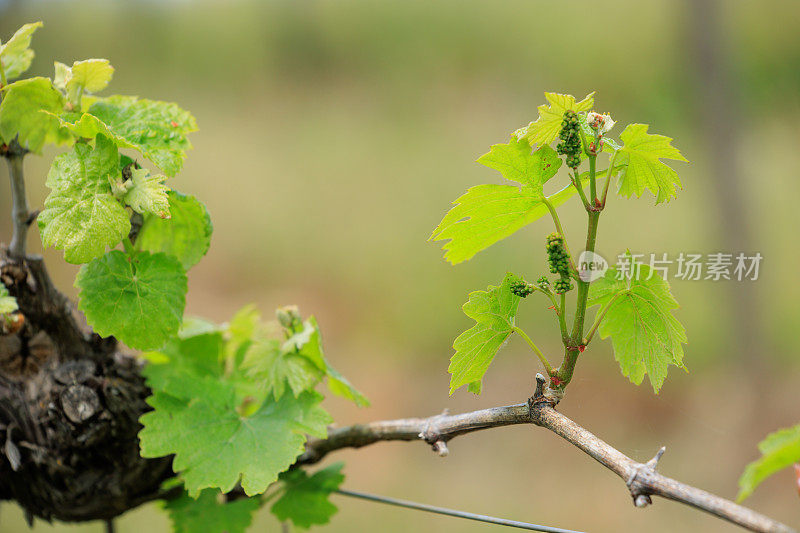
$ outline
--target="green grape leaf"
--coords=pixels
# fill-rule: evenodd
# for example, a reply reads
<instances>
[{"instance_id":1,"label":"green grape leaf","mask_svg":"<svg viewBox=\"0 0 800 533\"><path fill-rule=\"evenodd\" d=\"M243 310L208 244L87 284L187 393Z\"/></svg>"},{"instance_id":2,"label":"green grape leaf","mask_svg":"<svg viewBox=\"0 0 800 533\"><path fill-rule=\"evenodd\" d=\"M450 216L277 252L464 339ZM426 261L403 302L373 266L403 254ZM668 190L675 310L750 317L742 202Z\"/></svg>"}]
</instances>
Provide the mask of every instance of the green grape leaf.
<instances>
[{"instance_id":1,"label":"green grape leaf","mask_svg":"<svg viewBox=\"0 0 800 533\"><path fill-rule=\"evenodd\" d=\"M209 249L213 228L210 217L204 205L193 196L181 194L175 191L167 192L170 218L166 220L153 215L144 216L144 222L136 241L136 248L153 252L164 252L178 258L187 270L199 262Z\"/></svg>"},{"instance_id":2,"label":"green grape leaf","mask_svg":"<svg viewBox=\"0 0 800 533\"><path fill-rule=\"evenodd\" d=\"M12 313L18 309L18 305L16 299L10 295L6 287L0 282L0 315Z\"/></svg>"},{"instance_id":3,"label":"green grape leaf","mask_svg":"<svg viewBox=\"0 0 800 533\"><path fill-rule=\"evenodd\" d=\"M151 176L148 170L143 169L132 169L131 174L131 185L123 199L125 203L138 213L154 215L162 219L170 219L170 214L168 196L167 194L170 189L162 183L166 178L162 175ZM179 244L185 246L185 242Z\"/></svg>"},{"instance_id":4,"label":"green grape leaf","mask_svg":"<svg viewBox=\"0 0 800 533\"><path fill-rule=\"evenodd\" d=\"M511 185L485 184L472 187L463 195L454 201L453 206L430 236L429 241L449 240L443 247L445 259L453 265L470 259L477 253L496 243L549 213L541 193L530 187L518 187ZM555 207L561 205L577 193L576 188L570 184L546 199Z\"/></svg>"},{"instance_id":5,"label":"green grape leaf","mask_svg":"<svg viewBox=\"0 0 800 533\"><path fill-rule=\"evenodd\" d=\"M280 496L272 506L271 511L280 521L284 522L290 520L298 528L307 529L314 525L320 525L327 524L338 509L329 499L331 493L338 490L345 477L341 472L344 463L336 463L309 476L302 468L289 471L281 475L281 479L284 485Z\"/></svg>"},{"instance_id":6,"label":"green grape leaf","mask_svg":"<svg viewBox=\"0 0 800 533\"><path fill-rule=\"evenodd\" d=\"M38 217L42 241L45 247L53 246L64 251L66 261L75 264L85 263L104 254L107 247L115 247L130 232L130 222L128 213L112 194L110 180L119 174L119 156L116 146L105 137L98 135L95 148L83 143L76 144L72 151L56 157L52 164L46 183L51 190Z\"/></svg>"},{"instance_id":7,"label":"green grape leaf","mask_svg":"<svg viewBox=\"0 0 800 533\"><path fill-rule=\"evenodd\" d=\"M176 104L124 96L112 96L107 98L100 98L91 105L86 113L73 123L66 117L62 117L62 124L76 136L86 138L93 138L96 134L101 133L112 138L119 147L135 149L157 166L169 176L173 176L181 169L186 151L192 147L186 136L197 129L196 121L190 113L180 108Z\"/></svg>"},{"instance_id":8,"label":"green grape leaf","mask_svg":"<svg viewBox=\"0 0 800 533\"><path fill-rule=\"evenodd\" d=\"M740 490L736 500L741 501L751 495L755 488L771 475L795 463L800 462L800 424L791 428L782 429L768 435L757 447L763 456L752 463L748 464L739 480Z\"/></svg>"},{"instance_id":9,"label":"green grape leaf","mask_svg":"<svg viewBox=\"0 0 800 533\"><path fill-rule=\"evenodd\" d=\"M288 469L303 451L307 433L323 439L327 433L327 426L333 419L318 405L322 398L318 393L306 392L296 398L287 394L274 401L270 396L249 416L243 416L237 408L236 392L233 384L210 377L181 376L168 382L164 392L156 392L148 400L154 411L144 414L140 420L144 427L139 434L142 457L159 457L174 454L173 469L180 474L191 497L196 497L203 488L217 488L227 493L239 482L247 495L261 494L278 478L278 474Z\"/></svg>"},{"instance_id":10,"label":"green grape leaf","mask_svg":"<svg viewBox=\"0 0 800 533\"><path fill-rule=\"evenodd\" d=\"M70 74L64 84L65 88L68 93L81 90L91 93L95 93L100 91L107 87L113 76L114 70L107 59L90 59L82 61L78 61L74 63L70 70Z\"/></svg>"},{"instance_id":11,"label":"green grape leaf","mask_svg":"<svg viewBox=\"0 0 800 533\"><path fill-rule=\"evenodd\" d=\"M45 143L61 144L70 138L68 134L62 132L59 120L52 114L61 112L65 104L64 96L54 87L48 78L36 77L15 82L5 89L0 111L0 135L9 142L16 137L21 147L35 153L40 153Z\"/></svg>"},{"instance_id":12,"label":"green grape leaf","mask_svg":"<svg viewBox=\"0 0 800 533\"><path fill-rule=\"evenodd\" d=\"M532 145L549 145L557 136L561 129L564 112L572 110L577 113L591 110L594 105L594 91L580 101L576 103L574 96L556 93L545 93L545 97L549 103L538 107L539 116L536 121L532 122L527 126L518 130L513 134L520 140L526 140Z\"/></svg>"},{"instance_id":13,"label":"green grape leaf","mask_svg":"<svg viewBox=\"0 0 800 533\"><path fill-rule=\"evenodd\" d=\"M470 292L468 301L461 307L465 314L477 322L474 326L457 337L453 345L455 351L448 369L451 374L450 387L451 396L460 386L468 385L473 392L480 388L471 384L481 380L499 349L513 332L514 322L520 298L511 293L510 284L519 278L508 272L500 286L489 286L486 291L481 290Z\"/></svg>"},{"instance_id":14,"label":"green grape leaf","mask_svg":"<svg viewBox=\"0 0 800 533\"><path fill-rule=\"evenodd\" d=\"M649 189L656 197L656 204L669 200L677 196L677 190L682 187L681 182L676 172L660 159L670 159L687 162L679 150L671 145L672 138L664 136L647 133L649 126L645 124L629 124L621 134L620 139L624 144L617 154L616 163L623 165L619 174L618 185L618 194L628 197L632 196L641 197L645 189Z\"/></svg>"},{"instance_id":15,"label":"green grape leaf","mask_svg":"<svg viewBox=\"0 0 800 533\"><path fill-rule=\"evenodd\" d=\"M490 152L480 157L477 161L485 166L500 171L504 178L510 181L515 181L536 191L539 195L543 195L543 185L556 174L562 163L557 153L548 146L543 146L533 152L527 141L518 141L512 140L506 144L496 144L490 147Z\"/></svg>"},{"instance_id":16,"label":"green grape leaf","mask_svg":"<svg viewBox=\"0 0 800 533\"><path fill-rule=\"evenodd\" d=\"M191 319L185 320L177 336L172 338L157 352L146 352L139 355L148 362L143 371L148 385L153 391L164 391L170 379L182 375L218 378L224 376L224 369L222 363L222 358L224 347L224 339L221 331L204 329L199 331L195 334L188 336L185 327Z\"/></svg>"},{"instance_id":17,"label":"green grape leaf","mask_svg":"<svg viewBox=\"0 0 800 533\"><path fill-rule=\"evenodd\" d=\"M685 329L671 312L680 306L670 292L669 283L653 271L649 265L638 264L626 273L633 273L630 279L619 271L617 267L611 267L604 276L590 285L588 306L602 305L600 312L608 306L598 330L601 338L611 337L615 358L620 365L622 373L638 386L646 373L656 394L665 381L669 365L674 365L685 370L683 362L683 344L687 342Z\"/></svg>"},{"instance_id":18,"label":"green grape leaf","mask_svg":"<svg viewBox=\"0 0 800 533\"><path fill-rule=\"evenodd\" d=\"M3 69L5 78L9 80L17 77L28 70L34 57L34 52L29 48L33 32L44 24L40 21L38 22L25 24L5 43L0 46L0 68Z\"/></svg>"},{"instance_id":19,"label":"green grape leaf","mask_svg":"<svg viewBox=\"0 0 800 533\"><path fill-rule=\"evenodd\" d=\"M131 256L115 250L83 266L76 277L75 286L81 290L79 307L85 314L88 322L98 334L104 337L113 335L132 348L143 350L159 349L169 338L177 333L182 319L187 289L187 279L185 271L177 259L162 253L137 252Z\"/></svg>"},{"instance_id":20,"label":"green grape leaf","mask_svg":"<svg viewBox=\"0 0 800 533\"><path fill-rule=\"evenodd\" d=\"M197 499L192 498L185 493L180 497L167 502L164 506L168 513L173 526L173 533L194 533L201 531L212 533L244 533L251 524L254 512L260 508L262 501L258 498L240 498L226 503L220 491L211 489L202 490Z\"/></svg>"},{"instance_id":21,"label":"green grape leaf","mask_svg":"<svg viewBox=\"0 0 800 533\"><path fill-rule=\"evenodd\" d=\"M472 187L454 202L454 207L448 212L429 238L430 241L449 240L444 246L446 260L454 264L470 259L478 252L507 237L528 224L548 213L543 190L543 185L556 174L562 163L555 151L546 145L533 152L527 142L511 140L508 144L492 145L490 152L478 158L478 162L501 172L506 179L520 183L522 187L489 184ZM577 191L572 187L567 187L547 199L554 205L560 205Z\"/></svg>"}]
</instances>

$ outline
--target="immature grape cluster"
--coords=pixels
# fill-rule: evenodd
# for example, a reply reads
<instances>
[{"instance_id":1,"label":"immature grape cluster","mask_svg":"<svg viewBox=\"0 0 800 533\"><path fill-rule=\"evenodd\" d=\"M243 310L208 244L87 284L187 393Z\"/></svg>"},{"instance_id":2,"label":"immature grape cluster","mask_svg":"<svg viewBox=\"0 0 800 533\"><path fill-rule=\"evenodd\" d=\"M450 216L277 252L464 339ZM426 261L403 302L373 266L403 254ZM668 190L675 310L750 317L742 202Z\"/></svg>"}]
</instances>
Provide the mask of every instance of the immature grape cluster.
<instances>
[{"instance_id":1,"label":"immature grape cluster","mask_svg":"<svg viewBox=\"0 0 800 533\"><path fill-rule=\"evenodd\" d=\"M519 280L511 283L510 287L511 293L519 297L525 298L535 290L533 285L523 280Z\"/></svg>"},{"instance_id":2,"label":"immature grape cluster","mask_svg":"<svg viewBox=\"0 0 800 533\"><path fill-rule=\"evenodd\" d=\"M555 293L559 294L567 292L573 288L570 278L569 263L570 259L566 249L563 236L558 233L551 233L546 240L546 249L548 256L548 262L550 267L550 271L560 275L560 279L553 282L553 289Z\"/></svg>"},{"instance_id":3,"label":"immature grape cluster","mask_svg":"<svg viewBox=\"0 0 800 533\"><path fill-rule=\"evenodd\" d=\"M573 111L565 111L562 123L562 127L559 133L559 138L561 139L556 148L558 153L566 156L566 165L576 170L580 163L581 141L579 131L579 126L577 114Z\"/></svg>"},{"instance_id":4,"label":"immature grape cluster","mask_svg":"<svg viewBox=\"0 0 800 533\"><path fill-rule=\"evenodd\" d=\"M554 292L557 294L562 294L570 291L573 287L571 280L568 278L562 278L555 281L553 285Z\"/></svg>"},{"instance_id":5,"label":"immature grape cluster","mask_svg":"<svg viewBox=\"0 0 800 533\"><path fill-rule=\"evenodd\" d=\"M563 236L554 232L547 236L546 241L546 249L548 256L548 260L550 267L550 272L557 273L565 275L569 275L569 256L565 248Z\"/></svg>"}]
</instances>

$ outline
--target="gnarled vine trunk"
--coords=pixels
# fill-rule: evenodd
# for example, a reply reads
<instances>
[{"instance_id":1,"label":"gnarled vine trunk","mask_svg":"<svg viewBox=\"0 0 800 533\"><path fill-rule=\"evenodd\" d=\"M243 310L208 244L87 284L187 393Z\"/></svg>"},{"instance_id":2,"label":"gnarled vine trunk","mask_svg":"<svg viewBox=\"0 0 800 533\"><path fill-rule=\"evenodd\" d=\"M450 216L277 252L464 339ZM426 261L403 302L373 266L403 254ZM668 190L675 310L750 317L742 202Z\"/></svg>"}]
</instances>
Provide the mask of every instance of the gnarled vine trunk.
<instances>
[{"instance_id":1,"label":"gnarled vine trunk","mask_svg":"<svg viewBox=\"0 0 800 533\"><path fill-rule=\"evenodd\" d=\"M161 483L172 475L171 458L147 459L140 457L137 435L140 428L139 417L149 409L144 400L149 394L136 359L120 351L114 338L102 339L86 327L68 299L52 285L41 258L12 259L4 248L0 252L0 280L17 300L23 319L16 322L17 331L4 331L0 338L0 494L1 500L14 500L25 510L30 521L34 517L75 521L112 518L144 502L158 497Z\"/></svg>"}]
</instances>

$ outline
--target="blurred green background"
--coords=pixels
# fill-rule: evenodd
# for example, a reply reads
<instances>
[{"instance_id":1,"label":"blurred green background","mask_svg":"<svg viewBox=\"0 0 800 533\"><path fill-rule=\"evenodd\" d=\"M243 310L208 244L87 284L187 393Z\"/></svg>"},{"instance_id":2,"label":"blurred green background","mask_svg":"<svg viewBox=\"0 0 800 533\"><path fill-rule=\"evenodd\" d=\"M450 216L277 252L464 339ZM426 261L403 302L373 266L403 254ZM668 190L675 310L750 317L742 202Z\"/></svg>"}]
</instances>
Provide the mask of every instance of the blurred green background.
<instances>
[{"instance_id":1,"label":"blurred green background","mask_svg":"<svg viewBox=\"0 0 800 533\"><path fill-rule=\"evenodd\" d=\"M800 323L797 224L800 104L800 41L794 21L800 20L800 3L788 1L499 1L345 0L238 2L84 2L0 1L0 36L6 38L25 21L44 20L33 41L37 54L31 74L52 76L52 62L105 56L117 68L110 92L176 101L196 115L200 128L184 170L171 184L206 201L216 227L210 254L191 273L187 312L224 322L239 306L253 301L269 316L276 306L294 302L320 320L329 357L374 403L363 411L332 398L328 403L339 424L473 409L521 401L530 394L537 365L522 342L514 338L493 363L480 398L461 391L449 398L447 367L453 338L471 324L459 309L469 291L499 282L507 269L534 279L546 271L542 237L552 229L544 219L456 268L445 263L439 246L425 241L453 200L472 184L500 181L498 174L473 160L533 118L546 90L582 95L596 89L596 109L612 113L620 125L640 121L673 138L692 164L675 163L685 187L676 201L654 208L652 196L629 200L613 198L601 221L598 250L612 259L627 248L642 253L760 252L764 257L758 282L672 281L690 339L685 360L689 374L673 369L659 396L622 378L606 340L585 353L561 410L630 456L645 461L663 444L669 450L659 466L664 473L728 497L735 497L738 477L766 432L800 422L797 332ZM620 480L550 433L525 426L482 432L453 441L449 458L440 460L423 445L389 444L335 454L328 460L346 460L346 487L470 511L588 531L735 531L734 527L663 499L644 510L634 508ZM492 527L333 496L341 511L324 531L489 531ZM800 502L790 471L768 480L746 503L789 524L800 524ZM542 348L560 361L558 330L544 306L528 304L519 320ZM118 519L120 532L168 531L168 520L153 503ZM26 161L31 204L41 205L52 151ZM568 237L579 243L585 216L575 199L560 209ZM46 251L55 280L71 296L74 271L57 253ZM21 511L11 503L0 504L0 531L27 531ZM100 532L102 523L67 526L36 521L35 531ZM252 531L279 531L266 508L257 517ZM0 213L10 213L7 186L0 187ZM0 239L10 238L9 216L1 216ZM40 249L36 231L31 248Z\"/></svg>"}]
</instances>

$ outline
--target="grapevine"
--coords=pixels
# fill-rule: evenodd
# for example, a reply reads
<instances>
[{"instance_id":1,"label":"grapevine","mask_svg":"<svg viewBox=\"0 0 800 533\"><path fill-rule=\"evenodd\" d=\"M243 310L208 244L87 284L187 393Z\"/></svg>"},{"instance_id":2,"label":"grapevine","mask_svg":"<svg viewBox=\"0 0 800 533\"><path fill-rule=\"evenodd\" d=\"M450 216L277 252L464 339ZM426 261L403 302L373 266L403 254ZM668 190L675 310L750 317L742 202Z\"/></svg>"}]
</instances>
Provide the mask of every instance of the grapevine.
<instances>
[{"instance_id":1,"label":"grapevine","mask_svg":"<svg viewBox=\"0 0 800 533\"><path fill-rule=\"evenodd\" d=\"M628 255L638 276L628 276L615 266L592 282L579 270L558 210L579 207L587 217L584 252L595 252L601 215L609 205L608 193L639 198L648 190L659 204L677 196L682 182L667 160L687 162L669 137L649 132L648 124L628 123L615 140L607 136L616 125L611 115L594 112L594 92L579 101L569 94L547 93L538 117L477 160L502 175L505 181L474 186L459 197L429 239L444 242L445 260L461 263L527 226L549 218L554 229L531 259L527 278L507 271L496 285L470 292L462 310L475 323L455 338L449 367L451 395L462 388L481 395L484 377L509 338L522 337L543 373L520 372L517 377L537 386L528 402L468 413L336 427L323 401L332 394L365 408L370 401L338 370L325 352L319 323L294 305L279 307L270 320L253 306L245 306L223 323L185 315L189 272L212 247L213 223L204 202L174 188L172 178L182 172L198 124L193 114L174 103L125 95L104 95L116 71L109 60L95 58L55 64L52 77L23 77L33 60L32 37L43 23L26 24L0 46L0 154L8 163L13 208L11 245L0 249L0 341L18 348L19 364L0 375L0 498L16 500L30 517L71 521L103 519L113 530L113 518L148 501L161 500L176 532L244 532L259 509L267 507L279 522L301 529L327 524L338 510L330 496L342 494L480 521L550 531L555 529L343 490L344 464L311 468L332 451L386 440L423 441L444 457L451 439L474 431L513 424L533 424L550 429L596 458L615 456L605 464L623 476L636 506L648 505L653 494L676 499L755 530L792 531L785 526L735 504L656 474L655 468L663 450L645 464L636 463L556 411L594 338L609 339L622 374L638 386L647 377L656 394L664 384L671 366L683 369L686 332L676 316L678 304L667 281ZM800 459L799 426L771 434L762 444L763 457L747 467L740 483L742 499L768 476ZM77 266L78 311L54 286L41 259L26 252L28 229L37 229L43 247L58 250L66 262ZM545 353L525 330L517 315L521 305L546 305L560 334L560 354ZM58 149L45 179L25 183L24 158L44 154L45 147ZM41 210L30 210L25 186L43 186L49 191ZM552 278L541 275L545 260Z\"/></svg>"}]
</instances>

